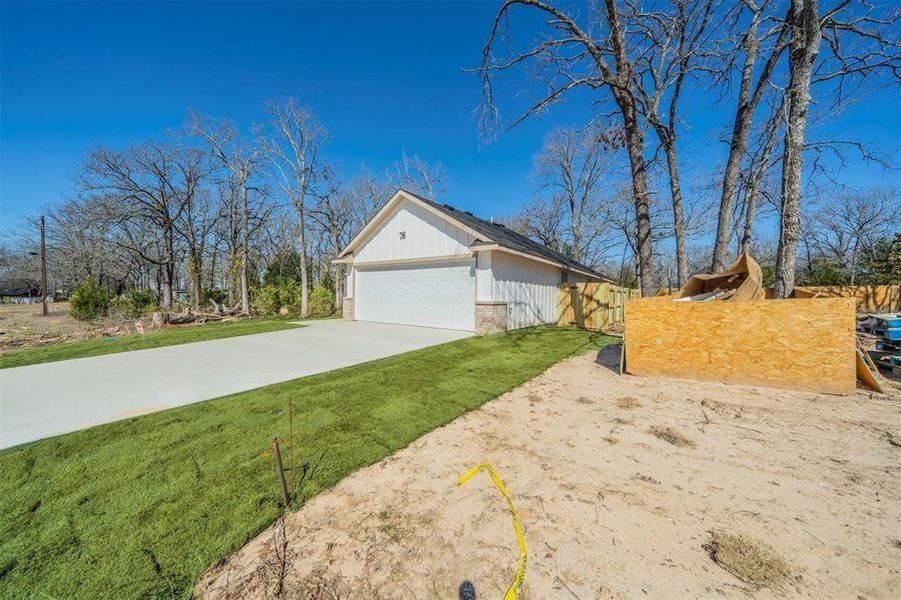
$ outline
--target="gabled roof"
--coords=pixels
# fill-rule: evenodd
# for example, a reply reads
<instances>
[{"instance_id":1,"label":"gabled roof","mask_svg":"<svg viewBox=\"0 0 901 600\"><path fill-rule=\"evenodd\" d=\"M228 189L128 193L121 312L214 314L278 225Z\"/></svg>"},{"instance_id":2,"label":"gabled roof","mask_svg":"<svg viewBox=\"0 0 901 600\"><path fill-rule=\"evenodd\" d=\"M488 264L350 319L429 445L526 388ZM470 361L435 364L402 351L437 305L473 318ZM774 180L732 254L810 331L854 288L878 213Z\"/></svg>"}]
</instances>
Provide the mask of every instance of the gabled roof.
<instances>
[{"instance_id":1,"label":"gabled roof","mask_svg":"<svg viewBox=\"0 0 901 600\"><path fill-rule=\"evenodd\" d=\"M345 257L364 237L367 232L391 207L405 197L422 205L470 233L476 240L472 245L472 249L477 251L480 247L495 244L501 249L505 249L546 262L553 262L564 268L609 281L608 277L589 267L508 228L501 224L493 223L475 216L468 212L459 210L447 204L438 203L408 191L400 189L368 224L356 235L340 254Z\"/></svg>"}]
</instances>

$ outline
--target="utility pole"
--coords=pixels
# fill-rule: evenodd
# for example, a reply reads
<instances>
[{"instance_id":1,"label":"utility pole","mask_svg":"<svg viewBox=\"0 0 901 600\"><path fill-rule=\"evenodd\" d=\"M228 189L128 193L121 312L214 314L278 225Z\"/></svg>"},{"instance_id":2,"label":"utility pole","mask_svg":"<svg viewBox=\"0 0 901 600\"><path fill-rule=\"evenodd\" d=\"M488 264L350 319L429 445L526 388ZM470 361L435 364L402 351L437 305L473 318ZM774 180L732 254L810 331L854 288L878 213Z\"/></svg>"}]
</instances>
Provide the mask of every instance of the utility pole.
<instances>
[{"instance_id":1,"label":"utility pole","mask_svg":"<svg viewBox=\"0 0 901 600\"><path fill-rule=\"evenodd\" d=\"M48 317L47 292L46 255L45 238L45 219L43 215L40 216L40 237L41 281L42 307L42 317Z\"/></svg>"}]
</instances>

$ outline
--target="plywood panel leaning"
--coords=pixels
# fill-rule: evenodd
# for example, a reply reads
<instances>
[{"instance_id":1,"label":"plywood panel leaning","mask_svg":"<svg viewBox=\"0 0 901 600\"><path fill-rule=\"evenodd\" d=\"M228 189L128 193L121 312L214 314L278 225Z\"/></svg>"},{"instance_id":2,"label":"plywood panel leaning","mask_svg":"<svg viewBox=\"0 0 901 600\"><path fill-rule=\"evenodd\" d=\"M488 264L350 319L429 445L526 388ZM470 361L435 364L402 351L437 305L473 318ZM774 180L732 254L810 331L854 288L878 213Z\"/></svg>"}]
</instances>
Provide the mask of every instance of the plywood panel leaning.
<instances>
[{"instance_id":1,"label":"plywood panel leaning","mask_svg":"<svg viewBox=\"0 0 901 600\"><path fill-rule=\"evenodd\" d=\"M625 304L627 372L635 375L662 376L844 394L853 393L856 386L855 349L855 304L853 299L843 298L713 302L678 302L660 298L635 300Z\"/></svg>"}]
</instances>

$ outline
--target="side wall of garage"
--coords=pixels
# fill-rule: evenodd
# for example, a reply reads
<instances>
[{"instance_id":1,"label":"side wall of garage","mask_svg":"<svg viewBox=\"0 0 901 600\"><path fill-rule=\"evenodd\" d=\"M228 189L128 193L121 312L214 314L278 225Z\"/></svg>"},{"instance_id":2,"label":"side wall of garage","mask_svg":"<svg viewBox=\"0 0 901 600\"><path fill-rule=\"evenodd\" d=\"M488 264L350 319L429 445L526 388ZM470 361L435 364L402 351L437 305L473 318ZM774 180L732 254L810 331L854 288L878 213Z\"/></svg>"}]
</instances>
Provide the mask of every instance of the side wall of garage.
<instances>
[{"instance_id":1,"label":"side wall of garage","mask_svg":"<svg viewBox=\"0 0 901 600\"><path fill-rule=\"evenodd\" d=\"M485 278L490 286L490 290L479 290L480 299L507 302L507 329L514 329L556 322L556 307L557 287L562 282L563 272L561 268L545 264L503 252L490 252L490 277ZM479 259L481 265L483 261L481 253Z\"/></svg>"}]
</instances>

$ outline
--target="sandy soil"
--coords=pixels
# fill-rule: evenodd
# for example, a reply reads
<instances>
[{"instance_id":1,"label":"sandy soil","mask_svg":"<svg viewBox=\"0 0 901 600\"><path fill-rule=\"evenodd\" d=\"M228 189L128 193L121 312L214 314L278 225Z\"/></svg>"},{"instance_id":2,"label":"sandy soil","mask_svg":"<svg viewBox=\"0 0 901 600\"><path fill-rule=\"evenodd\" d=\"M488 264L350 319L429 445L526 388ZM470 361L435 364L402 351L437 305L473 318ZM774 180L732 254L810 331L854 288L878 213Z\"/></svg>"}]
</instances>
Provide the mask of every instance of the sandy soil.
<instances>
[{"instance_id":1,"label":"sandy soil","mask_svg":"<svg viewBox=\"0 0 901 600\"><path fill-rule=\"evenodd\" d=\"M278 596L280 579L284 598L501 598L513 578L519 555L510 515L499 492L483 472L461 487L454 486L458 476L479 462L491 462L506 485L521 520L529 555L523 596L532 599L671 597L730 597L891 598L901 589L901 401L897 386L889 397L862 391L848 397L663 379L626 377L614 373L619 351L615 346L600 353L566 360L518 389L428 435L384 461L351 476L273 526L199 580L196 593L207 598L260 598ZM705 548L715 530L766 543L788 564L789 576L763 588L744 582L717 565ZM649 433L652 427L671 428L691 442L678 447Z\"/></svg>"}]
</instances>

